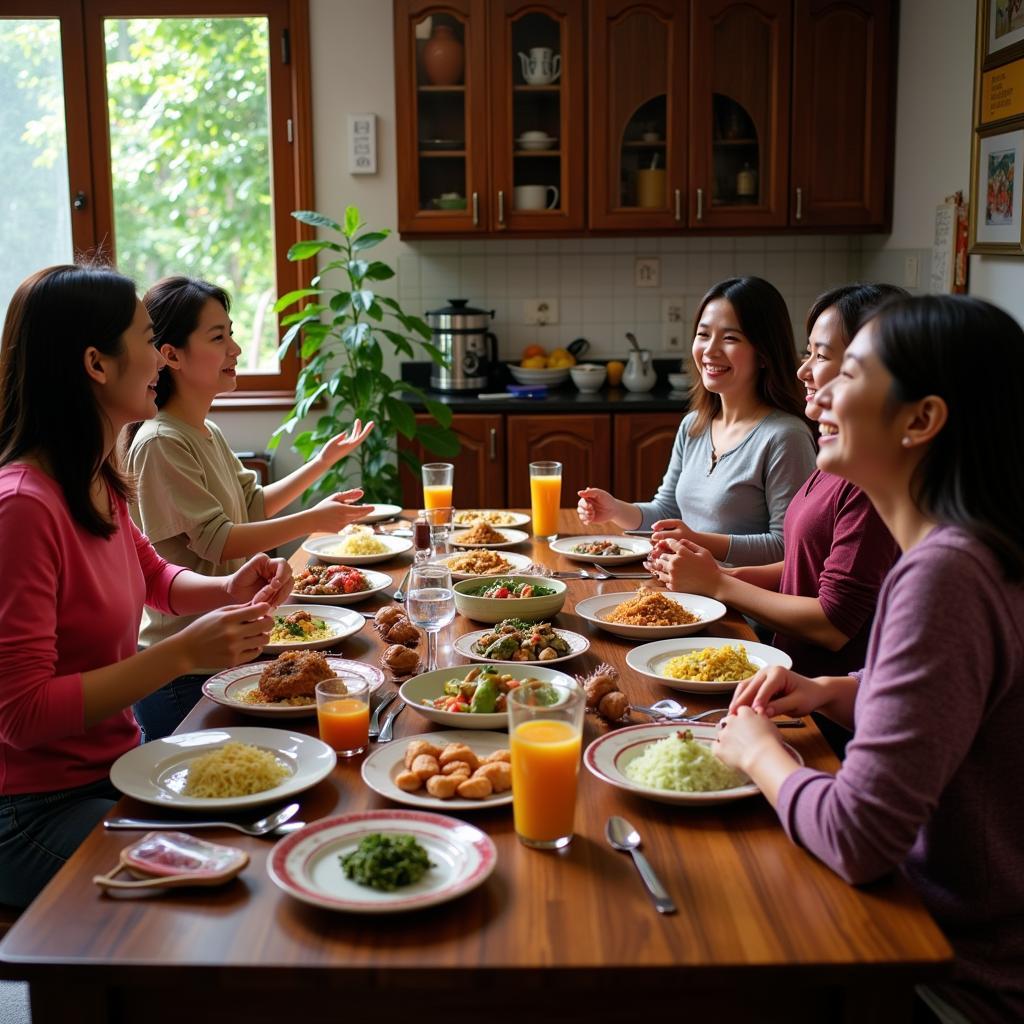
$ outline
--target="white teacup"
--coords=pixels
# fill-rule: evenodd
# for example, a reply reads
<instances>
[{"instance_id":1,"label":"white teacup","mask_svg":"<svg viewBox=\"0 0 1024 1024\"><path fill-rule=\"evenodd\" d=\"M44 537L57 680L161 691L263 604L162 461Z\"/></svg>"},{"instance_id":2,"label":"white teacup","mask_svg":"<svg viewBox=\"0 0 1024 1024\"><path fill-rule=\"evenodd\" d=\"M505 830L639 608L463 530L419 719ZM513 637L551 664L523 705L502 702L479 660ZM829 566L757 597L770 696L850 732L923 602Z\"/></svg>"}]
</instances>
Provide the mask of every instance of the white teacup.
<instances>
[{"instance_id":1,"label":"white teacup","mask_svg":"<svg viewBox=\"0 0 1024 1024\"><path fill-rule=\"evenodd\" d=\"M553 185L523 185L514 187L514 206L516 210L549 210L557 208L560 196L559 189ZM552 197L548 201L549 192Z\"/></svg>"}]
</instances>

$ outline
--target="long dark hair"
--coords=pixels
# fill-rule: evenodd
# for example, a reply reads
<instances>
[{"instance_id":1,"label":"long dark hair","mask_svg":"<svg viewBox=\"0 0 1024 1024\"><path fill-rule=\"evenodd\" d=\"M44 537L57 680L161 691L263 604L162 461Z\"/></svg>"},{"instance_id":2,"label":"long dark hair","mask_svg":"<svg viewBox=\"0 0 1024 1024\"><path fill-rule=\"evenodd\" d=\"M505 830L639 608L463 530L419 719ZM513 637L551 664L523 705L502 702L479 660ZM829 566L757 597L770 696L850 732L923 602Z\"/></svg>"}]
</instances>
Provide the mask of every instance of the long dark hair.
<instances>
[{"instance_id":1,"label":"long dark hair","mask_svg":"<svg viewBox=\"0 0 1024 1024\"><path fill-rule=\"evenodd\" d=\"M8 307L0 351L0 467L30 455L38 458L61 486L73 519L91 534L109 538L117 528L94 507L90 491L94 477L100 473L118 496L131 501L132 487L119 470L114 453L104 456L105 413L97 400L84 366L84 352L91 346L110 357L119 358L124 352L123 334L135 318L137 298L134 282L106 266L55 266L36 272L19 285Z\"/></svg>"},{"instance_id":2,"label":"long dark hair","mask_svg":"<svg viewBox=\"0 0 1024 1024\"><path fill-rule=\"evenodd\" d=\"M879 306L890 299L909 297L909 292L898 286L881 283L854 283L829 290L818 297L807 314L806 331L808 338L817 320L828 308L836 307L843 331L843 345L847 347L864 320L870 317Z\"/></svg>"},{"instance_id":3,"label":"long dark hair","mask_svg":"<svg viewBox=\"0 0 1024 1024\"><path fill-rule=\"evenodd\" d=\"M914 402L932 394L944 399L948 409L948 420L932 441L917 468L912 483L914 499L921 511L940 524L957 526L987 545L995 553L1010 581L1024 580L1024 463L1018 441L1024 436L1024 332L1011 316L990 303L966 296L926 296L887 302L872 319L875 351L894 380L891 396L892 403ZM965 380L965 368L980 359L993 368L983 388Z\"/></svg>"},{"instance_id":4,"label":"long dark hair","mask_svg":"<svg viewBox=\"0 0 1024 1024\"><path fill-rule=\"evenodd\" d=\"M802 419L805 404L800 386L796 378L796 353L790 317L784 300L776 288L766 280L756 277L729 278L715 284L702 298L694 319L693 335L695 336L704 310L711 301L725 298L736 312L740 327L763 363L757 379L757 394L763 403ZM690 407L697 414L689 432L692 437L701 436L721 410L721 398L704 387L699 368L694 364Z\"/></svg>"}]
</instances>

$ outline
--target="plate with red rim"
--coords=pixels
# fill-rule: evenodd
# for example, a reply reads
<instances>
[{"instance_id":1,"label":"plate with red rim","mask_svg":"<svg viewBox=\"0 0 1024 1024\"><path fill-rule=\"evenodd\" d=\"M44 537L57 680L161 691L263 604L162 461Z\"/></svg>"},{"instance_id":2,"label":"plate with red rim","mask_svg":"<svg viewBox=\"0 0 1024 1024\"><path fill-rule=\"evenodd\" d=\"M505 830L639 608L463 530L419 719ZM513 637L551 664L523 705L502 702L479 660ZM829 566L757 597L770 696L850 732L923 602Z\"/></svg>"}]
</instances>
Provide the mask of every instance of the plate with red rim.
<instances>
[{"instance_id":1,"label":"plate with red rim","mask_svg":"<svg viewBox=\"0 0 1024 1024\"><path fill-rule=\"evenodd\" d=\"M496 867L497 853L494 843L485 833L465 822L443 815L422 811L392 809L348 813L322 819L281 839L272 849L266 863L270 879L286 893L303 902L326 909L365 914L390 914L425 908L457 898L484 883ZM355 850L362 839L373 834L414 837L426 851L432 865L419 881L391 892L380 891L347 878L340 859Z\"/></svg>"},{"instance_id":2,"label":"plate with red rim","mask_svg":"<svg viewBox=\"0 0 1024 1024\"><path fill-rule=\"evenodd\" d=\"M392 579L390 575L356 566L347 567L361 573L369 585L368 589L349 593L327 594L309 594L293 591L290 596L290 600L304 603L315 604L334 605L338 606L357 603L384 590L392 584Z\"/></svg>"},{"instance_id":3,"label":"plate with red rim","mask_svg":"<svg viewBox=\"0 0 1024 1024\"><path fill-rule=\"evenodd\" d=\"M251 703L243 699L244 695L256 690L262 672L271 662L263 661L237 666L220 672L206 680L202 688L203 694L216 703L243 713L261 717L288 718L308 716L316 713L315 697L308 704L294 705L276 703L264 704ZM373 665L346 659L329 656L325 659L334 673L351 672L366 678L370 685L371 697L384 684L384 673Z\"/></svg>"}]
</instances>

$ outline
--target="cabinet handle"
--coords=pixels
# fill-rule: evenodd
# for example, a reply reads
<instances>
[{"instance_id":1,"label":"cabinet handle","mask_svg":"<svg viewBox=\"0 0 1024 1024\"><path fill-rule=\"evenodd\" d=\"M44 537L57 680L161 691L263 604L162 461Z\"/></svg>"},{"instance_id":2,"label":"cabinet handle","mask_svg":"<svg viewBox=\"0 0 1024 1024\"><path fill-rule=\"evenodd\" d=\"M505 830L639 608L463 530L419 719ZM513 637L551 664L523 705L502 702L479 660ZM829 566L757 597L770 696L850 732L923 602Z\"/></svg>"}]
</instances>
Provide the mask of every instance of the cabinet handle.
<instances>
[{"instance_id":1,"label":"cabinet handle","mask_svg":"<svg viewBox=\"0 0 1024 1024\"><path fill-rule=\"evenodd\" d=\"M676 188L674 192L675 204L675 221L681 221L681 190Z\"/></svg>"},{"instance_id":2,"label":"cabinet handle","mask_svg":"<svg viewBox=\"0 0 1024 1024\"><path fill-rule=\"evenodd\" d=\"M504 226L504 192L500 189L497 194L498 208L498 223L500 226Z\"/></svg>"},{"instance_id":3,"label":"cabinet handle","mask_svg":"<svg viewBox=\"0 0 1024 1024\"><path fill-rule=\"evenodd\" d=\"M796 189L796 206L795 219L799 221L802 219L802 188L798 187Z\"/></svg>"},{"instance_id":4,"label":"cabinet handle","mask_svg":"<svg viewBox=\"0 0 1024 1024\"><path fill-rule=\"evenodd\" d=\"M704 192L703 188L697 188L696 193L697 204L696 209L696 218L698 222L703 220L703 206Z\"/></svg>"},{"instance_id":5,"label":"cabinet handle","mask_svg":"<svg viewBox=\"0 0 1024 1024\"><path fill-rule=\"evenodd\" d=\"M497 429L492 427L489 431L489 457L492 462L497 460Z\"/></svg>"},{"instance_id":6,"label":"cabinet handle","mask_svg":"<svg viewBox=\"0 0 1024 1024\"><path fill-rule=\"evenodd\" d=\"M475 227L479 224L479 197L478 192L472 192L472 222Z\"/></svg>"}]
</instances>

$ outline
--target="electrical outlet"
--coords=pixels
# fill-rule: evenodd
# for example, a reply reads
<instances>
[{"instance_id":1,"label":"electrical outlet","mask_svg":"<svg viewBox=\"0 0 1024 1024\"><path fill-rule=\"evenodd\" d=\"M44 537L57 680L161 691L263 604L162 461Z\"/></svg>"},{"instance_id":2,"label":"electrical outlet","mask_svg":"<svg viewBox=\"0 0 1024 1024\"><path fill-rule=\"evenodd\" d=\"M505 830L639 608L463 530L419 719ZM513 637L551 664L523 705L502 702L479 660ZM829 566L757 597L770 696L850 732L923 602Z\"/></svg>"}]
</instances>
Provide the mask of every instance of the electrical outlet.
<instances>
[{"instance_id":1,"label":"electrical outlet","mask_svg":"<svg viewBox=\"0 0 1024 1024\"><path fill-rule=\"evenodd\" d=\"M914 288L918 287L919 281L919 268L918 257L914 256L906 256L904 262L904 286L908 288Z\"/></svg>"},{"instance_id":2,"label":"electrical outlet","mask_svg":"<svg viewBox=\"0 0 1024 1024\"><path fill-rule=\"evenodd\" d=\"M559 318L558 301L553 299L529 299L524 301L524 323L528 325L543 325L558 324Z\"/></svg>"},{"instance_id":3,"label":"electrical outlet","mask_svg":"<svg viewBox=\"0 0 1024 1024\"><path fill-rule=\"evenodd\" d=\"M662 317L663 327L662 340L663 350L682 353L686 347L687 333L685 319L685 300L680 297L670 297L662 299Z\"/></svg>"},{"instance_id":4,"label":"electrical outlet","mask_svg":"<svg viewBox=\"0 0 1024 1024\"><path fill-rule=\"evenodd\" d=\"M649 257L635 259L635 287L658 287L660 283L660 259Z\"/></svg>"}]
</instances>

